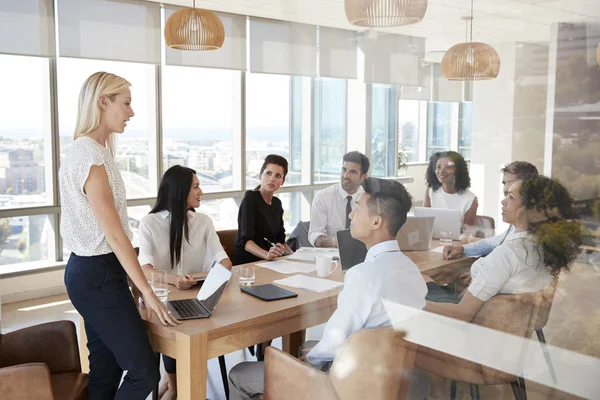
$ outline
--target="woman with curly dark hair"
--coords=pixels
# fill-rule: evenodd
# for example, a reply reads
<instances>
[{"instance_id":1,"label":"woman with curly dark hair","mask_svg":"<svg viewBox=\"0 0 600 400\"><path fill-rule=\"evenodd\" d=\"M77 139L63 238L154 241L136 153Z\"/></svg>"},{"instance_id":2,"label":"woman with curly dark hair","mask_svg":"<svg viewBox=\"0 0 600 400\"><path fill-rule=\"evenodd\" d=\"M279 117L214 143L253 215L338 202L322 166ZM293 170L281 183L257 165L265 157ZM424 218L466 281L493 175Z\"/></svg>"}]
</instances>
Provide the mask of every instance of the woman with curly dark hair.
<instances>
[{"instance_id":1,"label":"woman with curly dark hair","mask_svg":"<svg viewBox=\"0 0 600 400\"><path fill-rule=\"evenodd\" d=\"M430 278L423 275L429 289L424 310L470 322L486 302L499 293L516 294L536 292L544 289L564 270L568 270L576 257L581 240L582 226L575 220L575 213L572 207L573 199L565 188L555 180L542 176L536 176L526 180L514 182L502 203L502 217L504 222L514 225L515 230L486 257L478 259L471 267L471 282L461 295L457 296L448 293ZM442 398L447 395L443 379L433 376L430 380L430 392L428 399Z\"/></svg>"},{"instance_id":2,"label":"woman with curly dark hair","mask_svg":"<svg viewBox=\"0 0 600 400\"><path fill-rule=\"evenodd\" d=\"M463 223L467 225L475 225L478 204L476 196L469 189L471 184L467 164L463 157L459 153L452 151L445 152L436 152L430 158L429 165L425 177L428 188L425 194L424 207L440 208L447 209L455 209L460 210L463 219Z\"/></svg>"},{"instance_id":3,"label":"woman with curly dark hair","mask_svg":"<svg viewBox=\"0 0 600 400\"><path fill-rule=\"evenodd\" d=\"M564 270L568 270L576 256L578 247L581 243L581 225L573 220L576 216L572 206L573 199L565 188L555 180L542 176L538 176L522 181L515 182L502 202L502 217L504 222L514 225L515 229L507 238L486 257L478 259L471 267L471 282L465 290L464 295L453 298L439 291L440 286L427 277L429 293L427 298L432 301L427 303L426 310L465 320L470 321L487 300L499 293L519 294L542 290Z\"/></svg>"}]
</instances>

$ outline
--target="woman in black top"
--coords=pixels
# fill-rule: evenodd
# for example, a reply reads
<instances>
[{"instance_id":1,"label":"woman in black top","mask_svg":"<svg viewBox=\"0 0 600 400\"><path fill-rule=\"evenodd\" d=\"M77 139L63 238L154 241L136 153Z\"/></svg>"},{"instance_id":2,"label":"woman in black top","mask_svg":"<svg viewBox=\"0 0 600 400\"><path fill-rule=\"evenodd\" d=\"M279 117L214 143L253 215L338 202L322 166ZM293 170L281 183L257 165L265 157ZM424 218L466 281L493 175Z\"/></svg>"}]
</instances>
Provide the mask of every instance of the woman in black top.
<instances>
[{"instance_id":1,"label":"woman in black top","mask_svg":"<svg viewBox=\"0 0 600 400\"><path fill-rule=\"evenodd\" d=\"M239 209L238 220L238 232L234 243L233 264L237 265L262 260L272 260L283 255L294 253L285 242L285 232L283 220L283 210L281 202L274 194L284 182L288 171L288 163L286 159L277 155L268 155L265 159L260 171L261 184L254 191L247 191Z\"/></svg>"}]
</instances>

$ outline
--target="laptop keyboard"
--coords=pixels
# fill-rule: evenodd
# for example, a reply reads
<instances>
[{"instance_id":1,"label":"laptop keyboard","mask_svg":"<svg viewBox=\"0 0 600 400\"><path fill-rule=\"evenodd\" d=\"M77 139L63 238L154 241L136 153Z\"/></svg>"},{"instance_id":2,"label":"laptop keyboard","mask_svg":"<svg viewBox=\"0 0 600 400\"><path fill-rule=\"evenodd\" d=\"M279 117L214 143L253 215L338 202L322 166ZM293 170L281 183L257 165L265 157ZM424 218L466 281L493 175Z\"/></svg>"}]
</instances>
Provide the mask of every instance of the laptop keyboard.
<instances>
[{"instance_id":1,"label":"laptop keyboard","mask_svg":"<svg viewBox=\"0 0 600 400\"><path fill-rule=\"evenodd\" d=\"M199 316L203 316L207 315L206 311L204 310L196 299L188 299L186 300L178 300L170 301L171 306L175 309L181 318L191 318Z\"/></svg>"}]
</instances>

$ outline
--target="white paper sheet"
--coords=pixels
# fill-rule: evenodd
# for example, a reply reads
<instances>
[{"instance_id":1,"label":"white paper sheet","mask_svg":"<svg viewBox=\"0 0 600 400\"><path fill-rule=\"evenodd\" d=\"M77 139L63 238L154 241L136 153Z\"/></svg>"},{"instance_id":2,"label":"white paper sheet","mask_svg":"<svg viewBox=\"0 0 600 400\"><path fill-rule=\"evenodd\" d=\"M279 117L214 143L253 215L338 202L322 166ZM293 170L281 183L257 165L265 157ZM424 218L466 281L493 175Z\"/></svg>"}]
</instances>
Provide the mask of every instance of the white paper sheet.
<instances>
[{"instance_id":1,"label":"white paper sheet","mask_svg":"<svg viewBox=\"0 0 600 400\"><path fill-rule=\"evenodd\" d=\"M277 284L292 287L306 290L319 293L323 293L341 286L343 286L343 282L334 281L326 279L307 276L305 275L295 275L290 277L278 280L273 281L274 284Z\"/></svg>"},{"instance_id":2,"label":"white paper sheet","mask_svg":"<svg viewBox=\"0 0 600 400\"><path fill-rule=\"evenodd\" d=\"M201 301L206 299L209 297L226 282L230 279L232 273L220 263L215 263L208 274L197 295L197 299Z\"/></svg>"},{"instance_id":3,"label":"white paper sheet","mask_svg":"<svg viewBox=\"0 0 600 400\"><path fill-rule=\"evenodd\" d=\"M325 248L305 247L301 247L293 254L288 257L287 260L294 261L306 261L315 262L315 256L321 255L334 256L339 257L339 250L336 248Z\"/></svg>"},{"instance_id":4,"label":"white paper sheet","mask_svg":"<svg viewBox=\"0 0 600 400\"><path fill-rule=\"evenodd\" d=\"M270 269L277 272L285 274L298 273L310 273L316 270L316 265L307 263L298 262L294 262L286 260L276 260L278 261L264 262L266 263L255 264L256 266Z\"/></svg>"},{"instance_id":5,"label":"white paper sheet","mask_svg":"<svg viewBox=\"0 0 600 400\"><path fill-rule=\"evenodd\" d=\"M432 252L436 253L443 254L443 247L445 246L440 246L430 250Z\"/></svg>"}]
</instances>

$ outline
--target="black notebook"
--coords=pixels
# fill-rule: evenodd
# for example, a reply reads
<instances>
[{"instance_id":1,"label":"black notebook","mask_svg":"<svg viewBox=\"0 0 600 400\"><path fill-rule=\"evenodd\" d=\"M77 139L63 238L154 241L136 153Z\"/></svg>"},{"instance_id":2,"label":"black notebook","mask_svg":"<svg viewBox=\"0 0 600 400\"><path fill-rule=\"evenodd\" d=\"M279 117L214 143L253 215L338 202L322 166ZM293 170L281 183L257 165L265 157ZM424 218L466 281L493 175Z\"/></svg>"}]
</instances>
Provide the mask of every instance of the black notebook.
<instances>
[{"instance_id":1,"label":"black notebook","mask_svg":"<svg viewBox=\"0 0 600 400\"><path fill-rule=\"evenodd\" d=\"M277 286L270 284L266 284L262 285L254 286L241 287L241 291L256 297L262 300L267 301L271 301L290 298L297 297L298 294L281 288Z\"/></svg>"}]
</instances>

